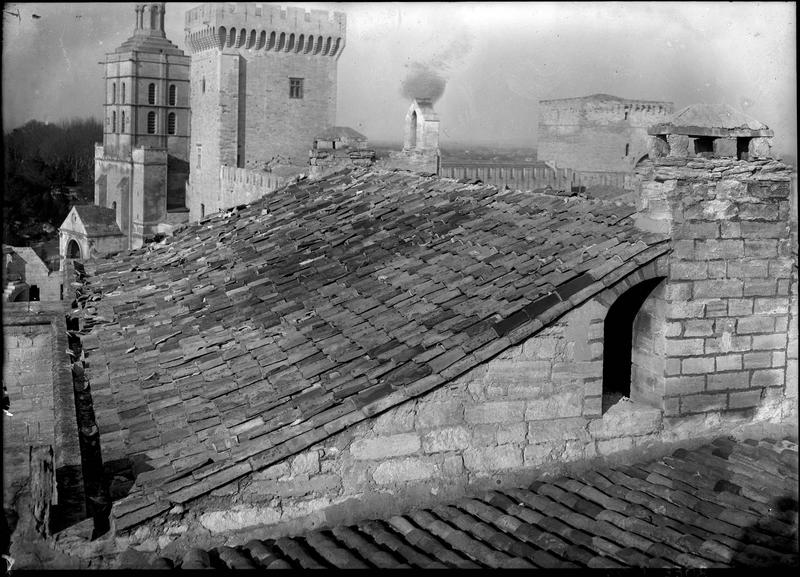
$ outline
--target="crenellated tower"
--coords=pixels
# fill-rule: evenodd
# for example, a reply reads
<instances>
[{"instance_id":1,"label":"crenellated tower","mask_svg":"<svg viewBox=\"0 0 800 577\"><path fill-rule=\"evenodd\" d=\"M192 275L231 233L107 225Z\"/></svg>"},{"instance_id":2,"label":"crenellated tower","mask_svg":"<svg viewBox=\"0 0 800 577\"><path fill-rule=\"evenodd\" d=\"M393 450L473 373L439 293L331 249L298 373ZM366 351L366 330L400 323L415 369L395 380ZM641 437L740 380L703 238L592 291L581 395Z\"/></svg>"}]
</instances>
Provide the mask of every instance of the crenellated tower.
<instances>
[{"instance_id":1,"label":"crenellated tower","mask_svg":"<svg viewBox=\"0 0 800 577\"><path fill-rule=\"evenodd\" d=\"M128 240L126 244L132 248L140 246L145 238L168 231L169 225L186 219L185 190L189 167L188 160L190 121L190 57L165 37L165 2L136 4L133 35L113 52L106 55L105 66L104 143L95 149L95 204L115 209L118 226Z\"/></svg>"},{"instance_id":2,"label":"crenellated tower","mask_svg":"<svg viewBox=\"0 0 800 577\"><path fill-rule=\"evenodd\" d=\"M191 54L192 112L191 141L191 176L187 201L192 221L227 207L220 190L220 171L223 166L273 170L279 167L283 173L307 169L309 147L316 135L335 124L338 59L345 45L346 20L344 14L248 2L218 4L205 4L187 11L185 18L186 44Z\"/></svg>"}]
</instances>

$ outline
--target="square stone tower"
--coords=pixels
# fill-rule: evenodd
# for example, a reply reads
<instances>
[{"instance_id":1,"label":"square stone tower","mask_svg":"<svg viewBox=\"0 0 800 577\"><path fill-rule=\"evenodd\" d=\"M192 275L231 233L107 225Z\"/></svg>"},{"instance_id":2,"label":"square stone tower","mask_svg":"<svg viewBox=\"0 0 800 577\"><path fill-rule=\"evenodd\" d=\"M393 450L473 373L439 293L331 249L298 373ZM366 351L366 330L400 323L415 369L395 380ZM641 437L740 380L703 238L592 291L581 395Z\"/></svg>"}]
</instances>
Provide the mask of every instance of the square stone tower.
<instances>
[{"instance_id":1,"label":"square stone tower","mask_svg":"<svg viewBox=\"0 0 800 577\"><path fill-rule=\"evenodd\" d=\"M188 176L188 152L190 121L189 68L191 59L166 38L164 29L165 3L136 4L134 34L113 52L106 55L105 69L106 95L104 107L104 133L102 146L97 146L95 154L95 205L114 209L120 230L127 239L126 246L133 248L140 246L145 238L169 231L170 224L185 219L185 186Z\"/></svg>"},{"instance_id":2,"label":"square stone tower","mask_svg":"<svg viewBox=\"0 0 800 577\"><path fill-rule=\"evenodd\" d=\"M317 134L335 124L337 77L337 62L345 44L345 14L246 2L242 3L205 4L186 12L186 43L192 55L191 78L192 83L191 176L188 203L191 219L195 220L226 207L220 190L220 171L223 166L256 169L280 165L297 166L297 173L307 168L309 145Z\"/></svg>"}]
</instances>

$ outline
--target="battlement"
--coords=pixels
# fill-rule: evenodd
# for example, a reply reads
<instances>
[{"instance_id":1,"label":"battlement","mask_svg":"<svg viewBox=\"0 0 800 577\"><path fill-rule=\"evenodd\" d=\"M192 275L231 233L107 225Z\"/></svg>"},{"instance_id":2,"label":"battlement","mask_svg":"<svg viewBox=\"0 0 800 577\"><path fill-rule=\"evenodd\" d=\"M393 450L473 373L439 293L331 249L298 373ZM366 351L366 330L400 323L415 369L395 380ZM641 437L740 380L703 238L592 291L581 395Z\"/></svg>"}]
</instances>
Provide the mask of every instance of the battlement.
<instances>
[{"instance_id":1,"label":"battlement","mask_svg":"<svg viewBox=\"0 0 800 577\"><path fill-rule=\"evenodd\" d=\"M621 98L611 95L597 94L590 96L539 101L540 115L540 124L574 124L579 123L581 118L591 121L597 120L604 121L627 121L634 124L641 124L645 126L665 121L673 112L673 103L664 101L634 100Z\"/></svg>"},{"instance_id":2,"label":"battlement","mask_svg":"<svg viewBox=\"0 0 800 577\"><path fill-rule=\"evenodd\" d=\"M185 19L186 45L192 53L210 49L238 49L301 53L307 55L316 55L338 57L344 47L346 27L346 14L339 12L332 12L249 2L242 3L204 4L186 12Z\"/></svg>"},{"instance_id":3,"label":"battlement","mask_svg":"<svg viewBox=\"0 0 800 577\"><path fill-rule=\"evenodd\" d=\"M284 184L285 179L271 172L266 172L262 170L256 170L236 167L222 166L220 169L220 179L223 184L228 184L239 183L245 185L250 185L267 190L272 190Z\"/></svg>"}]
</instances>

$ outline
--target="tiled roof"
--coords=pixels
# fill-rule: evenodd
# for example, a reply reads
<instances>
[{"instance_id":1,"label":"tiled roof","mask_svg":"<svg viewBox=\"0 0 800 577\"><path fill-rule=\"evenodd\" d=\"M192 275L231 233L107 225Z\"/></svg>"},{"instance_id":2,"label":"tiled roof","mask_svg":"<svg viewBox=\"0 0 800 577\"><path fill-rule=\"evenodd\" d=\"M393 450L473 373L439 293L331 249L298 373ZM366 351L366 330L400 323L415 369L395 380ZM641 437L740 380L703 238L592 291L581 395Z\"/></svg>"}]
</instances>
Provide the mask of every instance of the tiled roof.
<instances>
[{"instance_id":1,"label":"tiled roof","mask_svg":"<svg viewBox=\"0 0 800 577\"><path fill-rule=\"evenodd\" d=\"M526 338L594 294L669 250L665 238L636 230L630 217L633 208L590 199L516 192L408 173L359 169L315 181L305 180L272 193L248 206L211 217L184 229L171 239L109 260L87 263L87 284L78 290L87 328L95 328L83 338L105 461L139 455L153 469L139 475L132 493L114 506L118 529L128 527L249 473L272 464L374 414L437 387Z\"/></svg>"},{"instance_id":2,"label":"tiled roof","mask_svg":"<svg viewBox=\"0 0 800 577\"><path fill-rule=\"evenodd\" d=\"M798 452L796 439L735 442L729 438L720 438L692 450L680 449L659 460L628 465L607 465L543 482L539 481L524 489L501 489L483 495L383 519L327 528L297 536L263 540L254 539L242 546L187 550L175 561L161 558L121 564L123 568L144 567L178 567L182 569L307 568L679 568L798 566L797 516Z\"/></svg>"},{"instance_id":3,"label":"tiled roof","mask_svg":"<svg viewBox=\"0 0 800 577\"><path fill-rule=\"evenodd\" d=\"M670 124L676 127L687 126L709 128L726 128L730 129L743 128L754 130L763 130L769 127L746 114L726 104L708 104L702 103L688 106L677 112L670 120Z\"/></svg>"},{"instance_id":4,"label":"tiled roof","mask_svg":"<svg viewBox=\"0 0 800 577\"><path fill-rule=\"evenodd\" d=\"M114 209L91 204L93 205L75 205L74 208L84 226L88 235L93 236L101 236L120 235L122 234L116 221L116 213Z\"/></svg>"}]
</instances>

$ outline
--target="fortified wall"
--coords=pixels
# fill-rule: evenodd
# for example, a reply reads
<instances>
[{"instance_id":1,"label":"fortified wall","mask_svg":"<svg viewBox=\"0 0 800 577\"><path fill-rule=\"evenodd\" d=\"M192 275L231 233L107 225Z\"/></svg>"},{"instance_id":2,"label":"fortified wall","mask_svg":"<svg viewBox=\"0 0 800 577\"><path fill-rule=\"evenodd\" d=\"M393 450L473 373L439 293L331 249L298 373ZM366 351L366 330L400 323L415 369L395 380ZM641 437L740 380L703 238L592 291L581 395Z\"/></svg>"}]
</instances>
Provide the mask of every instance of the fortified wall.
<instances>
[{"instance_id":1,"label":"fortified wall","mask_svg":"<svg viewBox=\"0 0 800 577\"><path fill-rule=\"evenodd\" d=\"M190 192L188 201L191 221L200 218L202 204L206 214L228 207L222 203L219 175L222 166L242 168L278 161L304 170L308 160L308 147L317 133L335 124L337 73L337 62L345 44L345 14L248 2L244 3L206 4L185 12L186 43L192 55L191 72L192 111Z\"/></svg>"},{"instance_id":2,"label":"fortified wall","mask_svg":"<svg viewBox=\"0 0 800 577\"><path fill-rule=\"evenodd\" d=\"M553 161L558 167L571 168L577 172L580 183L588 187L609 186L620 188L629 188L633 185L625 178L630 175L636 165L649 151L647 128L652 125L666 122L672 114L673 106L671 102L631 100L603 94L597 94L586 97L539 101L538 158L543 161Z\"/></svg>"}]
</instances>

